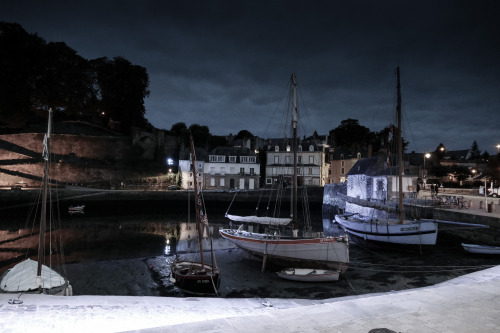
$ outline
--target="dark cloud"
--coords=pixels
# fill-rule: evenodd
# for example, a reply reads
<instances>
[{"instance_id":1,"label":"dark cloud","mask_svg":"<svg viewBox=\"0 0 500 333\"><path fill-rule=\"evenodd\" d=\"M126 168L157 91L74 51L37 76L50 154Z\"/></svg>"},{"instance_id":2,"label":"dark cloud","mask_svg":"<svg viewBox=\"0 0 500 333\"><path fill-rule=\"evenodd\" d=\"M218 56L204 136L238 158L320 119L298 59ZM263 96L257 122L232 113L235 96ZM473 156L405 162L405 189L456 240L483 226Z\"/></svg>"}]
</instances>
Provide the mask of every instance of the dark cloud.
<instances>
[{"instance_id":1,"label":"dark cloud","mask_svg":"<svg viewBox=\"0 0 500 333\"><path fill-rule=\"evenodd\" d=\"M274 136L271 130L282 119L273 113L284 94L284 88L291 73L297 72L303 105L300 110L307 136L313 132L326 133L348 118L353 118L372 130L380 130L393 121L392 112L395 100L394 67L401 66L404 109L408 120L410 149L418 151L433 150L441 142L451 149L469 149L475 139L481 149L493 153L500 140L498 128L500 121L500 45L497 34L500 29L497 17L500 7L496 1L326 1L128 1L19 1L0 4L0 20L20 23L28 32L37 34L48 41L62 41L86 58L123 56L134 64L146 67L150 76L151 95L146 101L147 117L155 127L169 129L175 122L196 123L208 126L213 134L224 135L246 129L257 135Z\"/></svg>"}]
</instances>

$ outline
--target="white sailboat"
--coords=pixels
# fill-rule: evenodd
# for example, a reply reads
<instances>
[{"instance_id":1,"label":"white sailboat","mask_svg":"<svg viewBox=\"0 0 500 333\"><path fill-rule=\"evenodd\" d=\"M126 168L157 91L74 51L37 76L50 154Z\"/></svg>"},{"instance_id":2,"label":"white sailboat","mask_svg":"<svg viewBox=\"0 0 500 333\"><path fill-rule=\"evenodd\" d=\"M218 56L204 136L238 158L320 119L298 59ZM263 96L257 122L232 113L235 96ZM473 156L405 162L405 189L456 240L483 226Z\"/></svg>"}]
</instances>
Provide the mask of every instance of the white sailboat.
<instances>
[{"instance_id":1,"label":"white sailboat","mask_svg":"<svg viewBox=\"0 0 500 333\"><path fill-rule=\"evenodd\" d=\"M55 295L72 296L72 288L68 281L61 275L44 264L46 248L45 243L45 237L47 225L52 226L47 219L47 217L51 218L54 214L51 210L53 200L48 198L49 191L50 151L50 138L52 127L52 110L49 108L48 123L48 128L43 143L43 150L44 170L42 183L41 204L41 210L39 231L38 252L38 261L34 261L29 258L17 264L13 267L5 272L1 278L0 285L0 290L5 293L42 293ZM52 247L48 250L52 251Z\"/></svg>"},{"instance_id":2,"label":"white sailboat","mask_svg":"<svg viewBox=\"0 0 500 333\"><path fill-rule=\"evenodd\" d=\"M268 260L278 264L292 263L294 267L328 267L344 272L349 268L349 244L347 235L336 237L325 237L320 233L311 232L310 223L302 223L303 230L299 234L299 230L294 228L298 225L297 202L298 197L297 156L297 126L298 112L296 96L297 83L295 74L292 74L291 81L293 104L292 128L293 136L293 172L291 201L292 205L292 212L290 217L265 217L247 216L225 215L233 222L245 223L236 229L221 229L220 233L223 238L227 239L240 248L258 257L263 258L263 271ZM267 226L265 232L261 233L252 232L244 229L246 223L257 223ZM308 213L308 204L305 209Z\"/></svg>"},{"instance_id":3,"label":"white sailboat","mask_svg":"<svg viewBox=\"0 0 500 333\"><path fill-rule=\"evenodd\" d=\"M421 250L436 244L438 229L438 225L435 220L415 219L409 219L405 218L403 202L403 171L401 125L401 101L400 78L399 66L396 70L397 80L397 106L396 108L398 121L397 136L396 144L398 148L398 173L397 184L394 184L398 192L398 201L396 205L374 205L370 208L373 213L374 209L384 209L384 206L396 208L398 218L383 218L364 215L357 212L340 215L335 215L335 221L341 225L346 231L354 242L367 246L402 247L412 247L416 246ZM384 186L389 187L387 180ZM405 179L407 187L408 185L408 179ZM382 191L385 196L388 191ZM375 185L370 189L374 191ZM349 200L351 203L357 200ZM356 164L353 169L357 168Z\"/></svg>"}]
</instances>

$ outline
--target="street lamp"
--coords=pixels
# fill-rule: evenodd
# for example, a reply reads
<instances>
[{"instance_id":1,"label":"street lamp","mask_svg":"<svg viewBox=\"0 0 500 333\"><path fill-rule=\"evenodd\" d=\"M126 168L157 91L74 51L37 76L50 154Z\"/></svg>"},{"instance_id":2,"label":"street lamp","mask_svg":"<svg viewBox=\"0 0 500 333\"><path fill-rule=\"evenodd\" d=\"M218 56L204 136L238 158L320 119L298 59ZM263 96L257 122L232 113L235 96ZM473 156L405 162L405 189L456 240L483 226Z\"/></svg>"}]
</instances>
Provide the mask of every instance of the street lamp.
<instances>
[{"instance_id":1,"label":"street lamp","mask_svg":"<svg viewBox=\"0 0 500 333\"><path fill-rule=\"evenodd\" d=\"M427 177L426 166L426 159L430 158L431 154L429 153L425 153L424 156L424 169L423 178L425 179Z\"/></svg>"}]
</instances>

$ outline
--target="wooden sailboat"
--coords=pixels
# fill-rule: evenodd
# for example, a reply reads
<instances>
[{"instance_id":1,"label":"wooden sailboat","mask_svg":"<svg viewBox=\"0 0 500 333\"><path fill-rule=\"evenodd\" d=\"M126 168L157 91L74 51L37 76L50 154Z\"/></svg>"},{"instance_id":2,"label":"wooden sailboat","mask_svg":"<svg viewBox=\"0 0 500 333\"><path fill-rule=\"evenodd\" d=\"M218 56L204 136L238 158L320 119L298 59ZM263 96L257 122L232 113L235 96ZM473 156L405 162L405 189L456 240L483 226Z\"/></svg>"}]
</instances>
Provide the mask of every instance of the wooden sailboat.
<instances>
[{"instance_id":1,"label":"wooden sailboat","mask_svg":"<svg viewBox=\"0 0 500 333\"><path fill-rule=\"evenodd\" d=\"M292 73L291 82L293 101L292 131L293 135L293 171L291 201L292 206L291 217L266 217L226 215L233 222L244 223L237 229L223 229L219 231L222 237L230 241L240 248L254 255L263 259L262 269L264 270L267 261L282 265L291 263L295 267L322 267L333 268L343 273L348 269L349 261L349 244L347 236L331 237L325 237L320 233L312 232L310 222L305 217L300 234L298 229L293 229L298 226L297 201L298 197L297 156L297 125L298 113L296 93L297 85L296 75ZM266 226L266 231L262 233L251 232L243 228L249 223L257 223ZM309 208L306 203L305 212Z\"/></svg>"},{"instance_id":2,"label":"wooden sailboat","mask_svg":"<svg viewBox=\"0 0 500 333\"><path fill-rule=\"evenodd\" d=\"M341 225L347 232L354 242L367 246L411 247L416 246L421 250L426 247L430 247L436 244L438 229L438 224L434 220L414 219L406 219L405 216L403 202L403 162L402 158L403 152L402 148L401 123L401 102L400 73L399 66L396 70L397 80L397 107L396 107L398 123L397 133L398 163L398 201L396 205L398 218L374 218L370 216L364 216L358 213L353 213L335 216L335 221ZM395 206L383 205L385 207L371 207L377 209L391 208Z\"/></svg>"},{"instance_id":3,"label":"wooden sailboat","mask_svg":"<svg viewBox=\"0 0 500 333\"><path fill-rule=\"evenodd\" d=\"M204 210L198 187L197 178L195 149L192 135L190 139L191 157L193 170L194 196L196 211L196 221L198 232L198 236L200 261L182 260L177 255L171 266L171 276L174 282L175 286L188 293L200 295L217 295L217 291L220 285L220 271L215 262L215 256L212 244L212 236L209 231L207 214ZM205 263L202 243L204 230L207 230L210 238L210 242L211 264Z\"/></svg>"},{"instance_id":4,"label":"wooden sailboat","mask_svg":"<svg viewBox=\"0 0 500 333\"><path fill-rule=\"evenodd\" d=\"M52 204L52 200L48 200L49 186L50 156L50 137L52 129L52 110L49 109L47 133L44 138L43 156L44 164L44 170L42 183L41 208L38 247L38 261L34 261L29 258L17 264L12 268L5 272L1 279L0 288L1 292L8 292L17 293L21 292L30 293L42 293L68 296L72 295L72 288L68 281L61 275L44 264L45 260L45 237L47 225L47 216L53 216L51 210ZM48 204L50 205L47 211Z\"/></svg>"}]
</instances>

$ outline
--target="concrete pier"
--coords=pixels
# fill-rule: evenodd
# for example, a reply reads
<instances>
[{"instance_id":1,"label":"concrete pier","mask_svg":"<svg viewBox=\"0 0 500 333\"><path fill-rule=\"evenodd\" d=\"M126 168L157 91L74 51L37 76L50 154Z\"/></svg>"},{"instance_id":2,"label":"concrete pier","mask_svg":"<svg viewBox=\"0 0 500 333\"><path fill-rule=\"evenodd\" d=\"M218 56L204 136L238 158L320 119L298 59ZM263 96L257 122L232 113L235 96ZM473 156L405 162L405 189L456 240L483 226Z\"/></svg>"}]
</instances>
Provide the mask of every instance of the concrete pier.
<instances>
[{"instance_id":1,"label":"concrete pier","mask_svg":"<svg viewBox=\"0 0 500 333\"><path fill-rule=\"evenodd\" d=\"M500 332L500 265L492 268L462 276L434 286L395 292L319 300L293 299L256 299L134 297L120 296L86 296L62 297L43 295L0 295L0 332L21 332L30 331L45 332L247 332L376 332L377 328L381 332Z\"/></svg>"}]
</instances>

